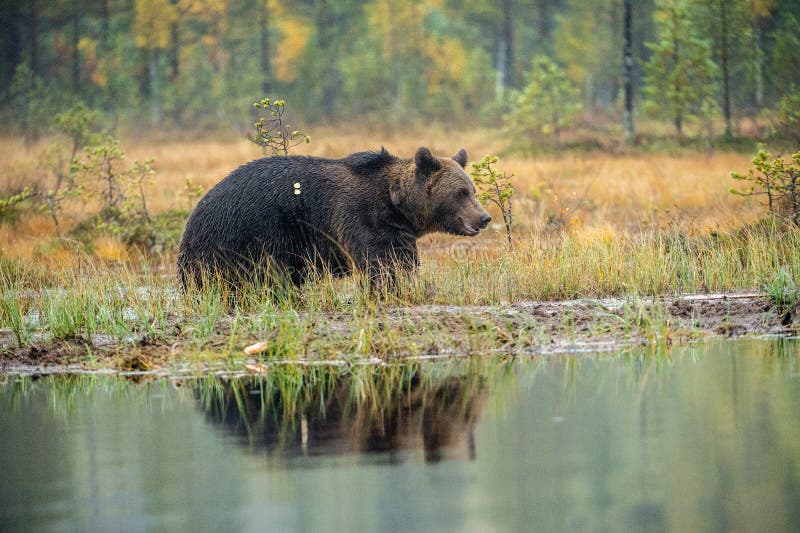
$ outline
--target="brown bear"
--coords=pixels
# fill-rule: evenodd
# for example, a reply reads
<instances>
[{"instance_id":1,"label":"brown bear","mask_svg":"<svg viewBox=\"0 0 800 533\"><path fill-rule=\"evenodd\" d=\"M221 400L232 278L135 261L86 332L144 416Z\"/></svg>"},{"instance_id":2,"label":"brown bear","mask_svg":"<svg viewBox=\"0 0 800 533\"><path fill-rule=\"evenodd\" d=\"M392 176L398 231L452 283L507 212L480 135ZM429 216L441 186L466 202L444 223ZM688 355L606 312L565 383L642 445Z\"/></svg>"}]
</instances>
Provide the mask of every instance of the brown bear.
<instances>
[{"instance_id":1,"label":"brown bear","mask_svg":"<svg viewBox=\"0 0 800 533\"><path fill-rule=\"evenodd\" d=\"M451 158L435 158L427 147L418 149L413 159L398 158L385 151L356 153L338 160L301 156L270 157L253 161L238 168L208 191L190 215L179 247L178 268L182 285L199 284L209 275L235 286L242 281L263 280L270 274L279 273L299 285L311 274L327 271L337 275L349 274L355 269L367 272L371 277L387 274L394 278L398 269L411 272L418 264L417 238L431 232L442 232L473 237L492 220L476 200L474 186L464 170L468 156L463 149Z\"/></svg>"}]
</instances>

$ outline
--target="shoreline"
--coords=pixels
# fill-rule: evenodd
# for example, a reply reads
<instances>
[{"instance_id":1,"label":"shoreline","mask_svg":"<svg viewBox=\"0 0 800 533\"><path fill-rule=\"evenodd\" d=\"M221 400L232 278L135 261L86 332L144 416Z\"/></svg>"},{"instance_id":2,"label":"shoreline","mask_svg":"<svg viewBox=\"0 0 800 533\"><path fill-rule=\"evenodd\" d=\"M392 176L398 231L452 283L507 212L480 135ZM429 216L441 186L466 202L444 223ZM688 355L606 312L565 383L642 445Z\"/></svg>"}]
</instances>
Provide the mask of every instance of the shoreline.
<instances>
[{"instance_id":1,"label":"shoreline","mask_svg":"<svg viewBox=\"0 0 800 533\"><path fill-rule=\"evenodd\" d=\"M49 374L105 374L130 376L195 377L206 375L256 375L281 366L374 366L486 356L524 357L620 351L637 346L685 344L705 339L768 335L789 336L797 333L799 323L792 310L779 311L765 293L749 290L735 292L655 297L593 298L559 301L525 301L485 306L425 305L381 308L361 316L339 312L297 313L298 336L294 341L303 343L299 357L281 357L279 352L270 352L270 341L286 342L279 331L273 338L249 334L235 335L236 324L219 326L203 347L192 347L190 339L178 335L160 339L141 337L116 339L98 333L93 339L80 338L54 341L43 338L17 348L10 330L0 330L0 374L44 375ZM266 352L247 356L245 347L265 341Z\"/></svg>"}]
</instances>

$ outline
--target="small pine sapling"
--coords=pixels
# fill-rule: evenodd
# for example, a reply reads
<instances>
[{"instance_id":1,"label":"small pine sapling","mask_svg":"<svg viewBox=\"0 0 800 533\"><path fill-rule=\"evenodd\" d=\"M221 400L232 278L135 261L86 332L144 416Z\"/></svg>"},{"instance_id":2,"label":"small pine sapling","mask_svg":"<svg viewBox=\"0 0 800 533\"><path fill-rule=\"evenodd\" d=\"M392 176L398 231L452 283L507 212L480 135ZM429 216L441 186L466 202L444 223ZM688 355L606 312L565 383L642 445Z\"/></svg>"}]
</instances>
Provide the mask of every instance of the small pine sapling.
<instances>
[{"instance_id":1,"label":"small pine sapling","mask_svg":"<svg viewBox=\"0 0 800 533\"><path fill-rule=\"evenodd\" d=\"M152 183L154 180L155 171L152 166L155 160L151 158L141 162L135 161L133 167L129 170L133 192L131 199L132 204L127 211L134 212L138 211L138 215L149 225L153 223L147 207L145 191L145 186Z\"/></svg>"},{"instance_id":2,"label":"small pine sapling","mask_svg":"<svg viewBox=\"0 0 800 533\"><path fill-rule=\"evenodd\" d=\"M125 159L125 154L120 145L118 140L110 135L106 134L99 137L96 142L86 147L84 159L77 162L78 169L84 176L87 183L95 180L100 182L100 196L103 202L103 206L101 210L101 218L105 220L118 219L122 216L122 205L126 198L123 187L127 172L119 168L121 161Z\"/></svg>"},{"instance_id":3,"label":"small pine sapling","mask_svg":"<svg viewBox=\"0 0 800 533\"><path fill-rule=\"evenodd\" d=\"M94 131L97 127L98 116L96 112L88 108L83 103L79 103L70 109L62 113L57 114L54 122L57 132L69 141L69 152L63 151L61 143L54 143L55 157L48 170L52 173L53 179L51 184L39 193L43 201L41 210L47 213L53 222L56 235L58 239L62 239L59 217L63 209L63 205L68 199L82 196L84 187L77 178L81 167L79 159L79 152L89 143Z\"/></svg>"},{"instance_id":4,"label":"small pine sapling","mask_svg":"<svg viewBox=\"0 0 800 533\"><path fill-rule=\"evenodd\" d=\"M731 173L733 179L744 181L750 183L750 188L743 191L733 189L729 192L743 196L766 196L766 201L761 203L767 206L770 214L790 219L795 226L800 226L800 152L793 153L789 162L780 156L771 160L772 155L764 150L760 150L753 160L754 167L748 169L747 174Z\"/></svg>"},{"instance_id":5,"label":"small pine sapling","mask_svg":"<svg viewBox=\"0 0 800 533\"><path fill-rule=\"evenodd\" d=\"M513 249L512 238L512 206L511 197L515 194L515 189L510 181L514 174L510 175L493 167L499 160L497 156L485 156L478 162L472 162L470 173L478 191L477 198L482 205L494 204L500 209L505 226L509 249Z\"/></svg>"},{"instance_id":6,"label":"small pine sapling","mask_svg":"<svg viewBox=\"0 0 800 533\"><path fill-rule=\"evenodd\" d=\"M202 197L205 192L205 188L201 185L195 184L191 178L187 177L185 179L184 186L180 192L180 196L184 197L187 201L190 207L198 200Z\"/></svg>"},{"instance_id":7,"label":"small pine sapling","mask_svg":"<svg viewBox=\"0 0 800 533\"><path fill-rule=\"evenodd\" d=\"M303 143L310 143L310 137L298 130L293 130L291 125L285 122L286 104L284 100L272 100L268 97L254 104L255 108L264 110L265 115L259 117L255 124L256 131L254 135L248 135L249 140L261 147L265 157L269 153L274 156L279 155L288 155L290 149Z\"/></svg>"}]
</instances>

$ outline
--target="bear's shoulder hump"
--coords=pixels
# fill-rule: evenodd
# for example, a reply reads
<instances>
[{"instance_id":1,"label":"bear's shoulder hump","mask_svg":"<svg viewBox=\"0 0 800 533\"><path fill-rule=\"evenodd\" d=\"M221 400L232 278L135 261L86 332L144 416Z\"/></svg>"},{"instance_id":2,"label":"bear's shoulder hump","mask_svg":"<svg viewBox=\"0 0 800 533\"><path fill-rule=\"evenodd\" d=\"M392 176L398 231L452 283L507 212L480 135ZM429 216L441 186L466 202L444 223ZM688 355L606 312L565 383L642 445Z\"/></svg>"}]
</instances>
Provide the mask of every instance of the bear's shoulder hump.
<instances>
[{"instance_id":1,"label":"bear's shoulder hump","mask_svg":"<svg viewBox=\"0 0 800 533\"><path fill-rule=\"evenodd\" d=\"M369 151L354 153L344 158L342 161L351 171L361 174L372 174L381 170L393 162L397 160L397 157L389 153L383 146L380 151Z\"/></svg>"}]
</instances>

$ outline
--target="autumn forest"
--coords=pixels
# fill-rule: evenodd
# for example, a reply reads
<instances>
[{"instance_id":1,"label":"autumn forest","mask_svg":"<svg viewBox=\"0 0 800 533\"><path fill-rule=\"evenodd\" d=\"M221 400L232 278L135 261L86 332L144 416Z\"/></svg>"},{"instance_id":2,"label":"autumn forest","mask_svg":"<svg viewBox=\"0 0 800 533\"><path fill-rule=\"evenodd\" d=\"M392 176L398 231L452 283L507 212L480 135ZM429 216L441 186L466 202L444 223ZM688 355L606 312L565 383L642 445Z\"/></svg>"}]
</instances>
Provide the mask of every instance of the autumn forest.
<instances>
[{"instance_id":1,"label":"autumn forest","mask_svg":"<svg viewBox=\"0 0 800 533\"><path fill-rule=\"evenodd\" d=\"M143 128L175 126L189 133L221 127L243 132L251 127L252 103L264 96L283 96L304 125L348 121L361 124L378 123L385 128L432 122L497 126L535 141L551 142L554 131L569 129L630 136L641 130L639 124L654 120L664 124L663 133L677 136L737 135L751 123L757 129L785 122L799 107L796 87L800 81L800 3L788 0L549 0L488 2L479 0L304 0L288 3L265 0L33 0L22 2L10 0L0 6L0 121L13 131L37 138L51 126L51 117L79 100L104 113L112 124ZM522 111L531 86L555 83L558 116L543 118Z\"/></svg>"}]
</instances>

